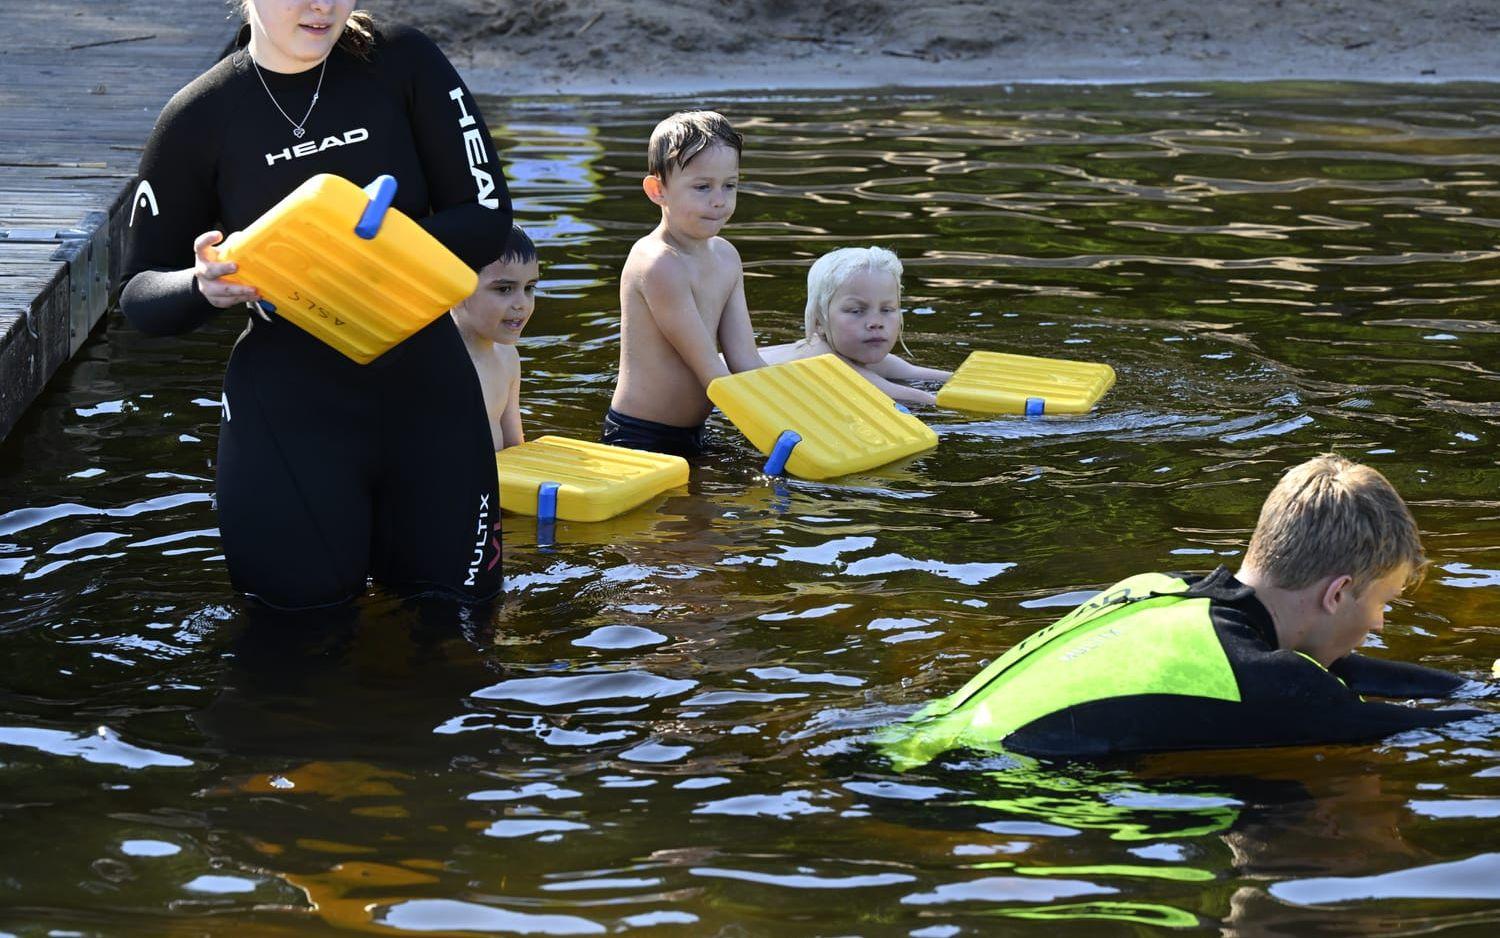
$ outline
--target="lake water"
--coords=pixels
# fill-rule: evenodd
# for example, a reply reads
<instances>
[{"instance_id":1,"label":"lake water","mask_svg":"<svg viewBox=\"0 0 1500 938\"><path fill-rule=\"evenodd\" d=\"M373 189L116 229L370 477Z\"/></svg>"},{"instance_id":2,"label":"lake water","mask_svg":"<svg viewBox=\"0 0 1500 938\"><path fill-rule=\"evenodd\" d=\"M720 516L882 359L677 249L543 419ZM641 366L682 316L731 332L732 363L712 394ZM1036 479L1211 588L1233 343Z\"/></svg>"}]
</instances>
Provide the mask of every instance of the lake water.
<instances>
[{"instance_id":1,"label":"lake water","mask_svg":"<svg viewBox=\"0 0 1500 938\"><path fill-rule=\"evenodd\" d=\"M1284 468L1329 449L1379 467L1410 500L1434 564L1424 584L1395 605L1372 651L1482 677L1500 652L1500 111L1494 86L1284 84L1040 87L713 99L747 136L741 206L727 233L742 252L757 335L764 344L797 337L809 261L834 246L882 243L905 259L906 340L916 361L952 369L974 348L1110 362L1119 384L1090 416L1031 420L916 409L939 432L939 449L893 467L824 484L770 479L730 425L714 420L718 446L684 489L604 525L564 525L541 543L532 519L506 518L507 602L490 617L375 594L356 609L296 625L259 621L229 590L210 501L224 359L241 323L230 316L180 340L148 340L115 317L58 378L0 450L0 934L117 935L404 933L958 936L1035 929L1107 936L1156 924L1223 934L1492 934L1500 924L1500 716L1366 746L1157 757L1105 767L970 760L898 775L869 752L872 731L959 684L998 653L1108 583L1145 569L1200 570L1238 562L1261 500ZM539 241L544 267L538 310L524 342L526 430L595 438L618 360L617 273L630 244L656 221L638 186L650 127L686 101L634 99L487 101L521 221Z\"/></svg>"}]
</instances>

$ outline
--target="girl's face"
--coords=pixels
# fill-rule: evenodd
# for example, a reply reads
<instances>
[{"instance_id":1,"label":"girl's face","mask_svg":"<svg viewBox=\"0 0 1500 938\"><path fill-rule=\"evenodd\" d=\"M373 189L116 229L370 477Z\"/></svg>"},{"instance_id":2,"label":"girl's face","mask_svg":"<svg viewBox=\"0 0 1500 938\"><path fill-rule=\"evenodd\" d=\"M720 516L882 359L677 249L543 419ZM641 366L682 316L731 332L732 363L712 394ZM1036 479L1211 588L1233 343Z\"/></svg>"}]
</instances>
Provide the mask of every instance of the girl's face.
<instances>
[{"instance_id":1,"label":"girl's face","mask_svg":"<svg viewBox=\"0 0 1500 938\"><path fill-rule=\"evenodd\" d=\"M316 66L329 54L338 40L354 5L354 0L248 0L245 10L251 29L250 54L261 67L277 72L290 73L301 72Z\"/></svg>"},{"instance_id":2,"label":"girl's face","mask_svg":"<svg viewBox=\"0 0 1500 938\"><path fill-rule=\"evenodd\" d=\"M889 354L899 335L902 322L899 304L900 284L896 277L886 272L868 269L857 272L846 279L833 294L826 313L827 343L838 355L857 364L870 365L877 363Z\"/></svg>"}]
</instances>

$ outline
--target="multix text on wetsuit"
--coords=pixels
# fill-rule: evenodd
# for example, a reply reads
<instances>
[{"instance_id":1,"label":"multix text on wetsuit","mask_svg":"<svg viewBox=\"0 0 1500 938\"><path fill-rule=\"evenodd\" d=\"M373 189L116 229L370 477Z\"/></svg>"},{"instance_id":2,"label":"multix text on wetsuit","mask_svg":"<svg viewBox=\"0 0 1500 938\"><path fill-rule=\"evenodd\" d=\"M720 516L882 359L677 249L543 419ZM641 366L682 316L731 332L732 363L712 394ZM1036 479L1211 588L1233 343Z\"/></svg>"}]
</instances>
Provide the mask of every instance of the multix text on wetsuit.
<instances>
[{"instance_id":1,"label":"multix text on wetsuit","mask_svg":"<svg viewBox=\"0 0 1500 938\"><path fill-rule=\"evenodd\" d=\"M1279 648L1271 615L1251 590L1222 567L1207 576L1188 579L1161 574L1143 574L1116 584L1063 619L1023 640L952 696L933 703L885 735L884 749L901 766L915 766L951 749L1003 750L1043 756L1090 756L1131 752L1368 741L1411 728L1428 727L1481 714L1475 710L1430 710L1362 700L1360 696L1445 698L1466 681L1437 669L1349 654L1326 669L1307 655Z\"/></svg>"},{"instance_id":2,"label":"multix text on wetsuit","mask_svg":"<svg viewBox=\"0 0 1500 938\"><path fill-rule=\"evenodd\" d=\"M369 365L361 366L276 315L255 315L235 346L226 371L216 487L220 530L234 586L276 607L301 608L341 602L363 593L368 576L399 589L441 589L476 601L499 593L498 493L493 453L480 386L452 320L445 315ZM375 29L364 55L338 45L317 68L282 74L257 65L246 48L248 26L238 49L176 94L163 111L144 152L130 217L121 310L142 331L163 336L193 330L214 314L190 268L194 239L208 230L239 231L317 172L337 174L363 186L381 173L397 177L396 206L475 268L498 256L511 225L510 201L491 138L474 100L441 51L423 33L407 28Z\"/></svg>"}]
</instances>

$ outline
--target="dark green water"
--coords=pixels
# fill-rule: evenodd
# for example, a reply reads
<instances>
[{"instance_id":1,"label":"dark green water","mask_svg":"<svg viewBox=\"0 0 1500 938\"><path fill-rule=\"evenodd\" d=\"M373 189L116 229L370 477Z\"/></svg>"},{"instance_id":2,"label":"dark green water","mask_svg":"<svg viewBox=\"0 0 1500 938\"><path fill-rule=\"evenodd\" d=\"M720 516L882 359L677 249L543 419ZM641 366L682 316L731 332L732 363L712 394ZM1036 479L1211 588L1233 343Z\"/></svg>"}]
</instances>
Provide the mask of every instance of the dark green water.
<instances>
[{"instance_id":1,"label":"dark green water","mask_svg":"<svg viewBox=\"0 0 1500 938\"><path fill-rule=\"evenodd\" d=\"M1494 934L1500 918L1500 719L1358 747L1163 757L1121 767L967 765L894 776L862 747L872 730L960 683L988 659L1099 587L1137 571L1236 564L1262 497L1285 467L1330 448L1378 466L1409 497L1435 564L1424 585L1394 607L1374 652L1483 676L1500 652L1500 248L1500 112L1494 87L1281 85L1036 88L717 100L746 134L745 191L729 234L745 258L750 305L763 343L797 335L809 260L836 245L884 243L906 259L907 340L917 361L951 368L975 347L1111 362L1120 383L1090 417L1031 421L919 411L940 433L940 448L907 464L829 484L768 481L730 427L687 491L604 526L563 525L547 547L523 517L506 523L509 599L490 622L376 595L345 617L292 628L254 621L228 590L210 503L223 362L240 322L225 320L179 341L147 340L113 319L0 448L0 932L24 935L326 934L340 928L389 933L957 936L1036 930L1109 936L1166 924L1229 934ZM649 128L679 100L489 101L521 220L541 241L545 288L524 346L527 432L595 436L617 363L617 272L630 243L655 222L638 185Z\"/></svg>"}]
</instances>

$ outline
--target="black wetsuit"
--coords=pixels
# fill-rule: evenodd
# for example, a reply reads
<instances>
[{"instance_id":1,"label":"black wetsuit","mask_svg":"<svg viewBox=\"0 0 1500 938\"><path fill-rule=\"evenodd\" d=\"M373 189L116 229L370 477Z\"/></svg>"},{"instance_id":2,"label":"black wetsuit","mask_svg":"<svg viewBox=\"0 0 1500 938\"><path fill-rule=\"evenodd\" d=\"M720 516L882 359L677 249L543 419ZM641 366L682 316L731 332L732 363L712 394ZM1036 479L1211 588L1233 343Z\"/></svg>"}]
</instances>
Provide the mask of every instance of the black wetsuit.
<instances>
[{"instance_id":1,"label":"black wetsuit","mask_svg":"<svg viewBox=\"0 0 1500 938\"><path fill-rule=\"evenodd\" d=\"M221 535L234 586L276 607L301 608L341 602L363 593L368 577L402 590L442 589L476 601L499 593L498 493L493 448L478 378L451 317L445 315L369 365L359 365L287 321L257 315L235 346L226 373L216 489ZM368 61L336 48L329 57L318 98L299 140L278 106L299 119L308 108L319 79L319 68L290 76L255 68L243 47L182 89L163 110L143 156L130 222L121 309L140 330L161 336L189 331L220 312L200 295L191 270L193 238L207 230L241 230L312 174L333 173L362 185L385 173L399 183L394 204L475 269L499 257L511 225L510 202L496 153L475 102L441 51L421 33L407 28L380 29Z\"/></svg>"},{"instance_id":2,"label":"black wetsuit","mask_svg":"<svg viewBox=\"0 0 1500 938\"><path fill-rule=\"evenodd\" d=\"M951 749L991 749L1045 756L1088 756L1147 751L1358 742L1480 715L1485 711L1466 709L1433 710L1363 700L1359 694L1401 698L1447 698L1466 680L1432 668L1350 654L1326 669L1302 653L1280 649L1270 613L1250 589L1222 567L1207 576L1186 579L1151 573L1123 581L1008 651L955 694L932 704L882 736L884 750L900 767L912 767Z\"/></svg>"}]
</instances>

